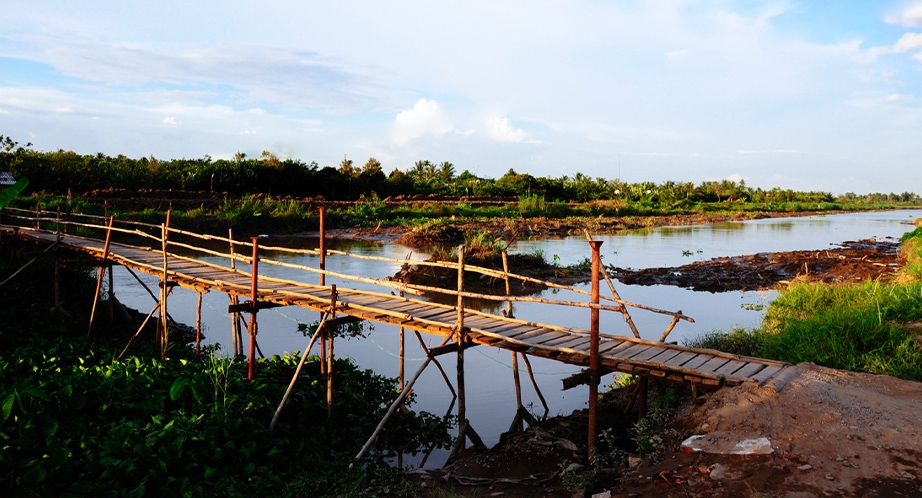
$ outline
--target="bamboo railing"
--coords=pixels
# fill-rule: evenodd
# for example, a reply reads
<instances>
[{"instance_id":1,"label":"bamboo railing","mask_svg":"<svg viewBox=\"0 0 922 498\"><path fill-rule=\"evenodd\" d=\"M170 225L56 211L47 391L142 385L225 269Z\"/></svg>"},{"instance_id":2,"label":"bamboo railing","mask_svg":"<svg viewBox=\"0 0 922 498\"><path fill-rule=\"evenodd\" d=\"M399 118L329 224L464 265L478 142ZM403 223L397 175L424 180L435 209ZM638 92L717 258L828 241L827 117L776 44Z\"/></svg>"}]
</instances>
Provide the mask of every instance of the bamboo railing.
<instances>
[{"instance_id":1,"label":"bamboo railing","mask_svg":"<svg viewBox=\"0 0 922 498\"><path fill-rule=\"evenodd\" d=\"M299 264L290 263L262 256L259 263L309 272L324 276L385 287L413 294L434 293L463 298L503 302L529 302L600 310L621 313L637 339L639 334L626 308L634 308L674 317L673 321L663 334L662 341L679 320L694 322L692 318L679 311L673 312L621 299L605 271L601 271L613 295L598 297L616 305L596 304L586 302L525 296L487 294L400 282L385 279L356 276ZM253 242L215 235L201 234L172 227L128 220L117 220L109 226L107 217L103 216L70 213L67 220L56 216L39 216L55 214L47 211L6 208L23 214L5 214L6 218L16 219L37 226L44 223L103 231L111 231L133 236L139 236L162 244L164 237L168 239L168 246L251 265L253 257L235 252L224 252L176 240L170 235L179 235L208 242L224 243L231 247L239 246L253 248ZM590 292L579 288L509 272L463 263L463 272L471 272L498 279L512 279L587 296L591 296ZM371 261L377 261L402 265L414 265L459 270L462 264L454 261L426 261L354 254L344 251L325 249L326 254ZM259 244L260 251L319 256L323 253L318 249L303 249ZM260 278L286 283L300 283L265 277ZM148 233L142 229L158 232L165 229L164 235ZM170 256L180 258L184 257L171 252ZM83 219L88 221L75 221L71 218ZM247 273L234 269L243 274Z\"/></svg>"}]
</instances>

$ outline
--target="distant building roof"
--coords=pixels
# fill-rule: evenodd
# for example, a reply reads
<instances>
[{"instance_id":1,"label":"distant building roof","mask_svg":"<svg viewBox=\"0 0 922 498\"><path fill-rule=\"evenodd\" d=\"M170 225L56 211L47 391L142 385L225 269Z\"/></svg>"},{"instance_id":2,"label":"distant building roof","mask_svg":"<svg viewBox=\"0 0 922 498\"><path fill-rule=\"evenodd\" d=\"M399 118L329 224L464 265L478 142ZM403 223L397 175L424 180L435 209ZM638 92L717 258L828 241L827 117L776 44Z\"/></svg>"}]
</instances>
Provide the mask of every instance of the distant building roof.
<instances>
[{"instance_id":1,"label":"distant building roof","mask_svg":"<svg viewBox=\"0 0 922 498\"><path fill-rule=\"evenodd\" d=\"M0 174L0 186L9 186L15 184L16 180L10 172L2 171Z\"/></svg>"}]
</instances>

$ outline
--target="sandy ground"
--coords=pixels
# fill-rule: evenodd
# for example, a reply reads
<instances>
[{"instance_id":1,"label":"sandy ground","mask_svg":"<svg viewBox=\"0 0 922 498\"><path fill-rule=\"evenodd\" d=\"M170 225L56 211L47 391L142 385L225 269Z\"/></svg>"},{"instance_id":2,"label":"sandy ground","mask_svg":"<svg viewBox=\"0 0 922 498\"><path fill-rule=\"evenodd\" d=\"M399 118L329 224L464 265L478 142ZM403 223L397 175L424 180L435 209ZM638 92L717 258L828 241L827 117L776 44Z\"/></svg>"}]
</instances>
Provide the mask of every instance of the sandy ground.
<instances>
[{"instance_id":1,"label":"sandy ground","mask_svg":"<svg viewBox=\"0 0 922 498\"><path fill-rule=\"evenodd\" d=\"M627 470L607 469L597 473L591 482L581 483L548 477L580 459L566 440L557 441L542 431L522 434L488 451L471 451L441 470L415 472L414 477L423 496L496 496L519 497L552 496L596 497L619 496L653 497L692 496L738 497L783 497L846 496L865 497L922 496L922 384L891 377L840 371L809 364L799 364L794 375L780 392L751 385L722 389L699 396L695 403L687 403L673 422L658 432L663 441L653 453L641 459L632 459L633 466ZM740 441L767 437L771 454L740 455L724 454ZM696 434L703 437L704 452L692 453L683 450L683 441Z\"/></svg>"}]
</instances>

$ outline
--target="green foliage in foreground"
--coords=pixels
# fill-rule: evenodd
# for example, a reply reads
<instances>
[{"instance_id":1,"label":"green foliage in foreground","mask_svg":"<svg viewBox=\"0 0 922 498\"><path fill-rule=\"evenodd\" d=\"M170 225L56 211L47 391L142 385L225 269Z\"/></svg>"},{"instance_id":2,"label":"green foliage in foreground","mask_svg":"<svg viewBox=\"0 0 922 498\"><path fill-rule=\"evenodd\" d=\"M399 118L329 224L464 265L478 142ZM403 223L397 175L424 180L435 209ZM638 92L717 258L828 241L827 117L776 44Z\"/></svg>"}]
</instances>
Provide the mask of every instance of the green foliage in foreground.
<instances>
[{"instance_id":1,"label":"green foliage in foreground","mask_svg":"<svg viewBox=\"0 0 922 498\"><path fill-rule=\"evenodd\" d=\"M735 353L776 359L793 363L812 362L833 368L887 375L922 381L922 349L911 333L901 326L908 322L922 319L922 281L919 277L919 263L922 258L922 230L917 230L903 240L903 251L915 254L900 276L888 283L870 281L857 284L841 284L799 283L782 290L767 311L761 327L751 330L736 329L729 332L713 332L688 343L692 346L718 349Z\"/></svg>"},{"instance_id":2,"label":"green foliage in foreground","mask_svg":"<svg viewBox=\"0 0 922 498\"><path fill-rule=\"evenodd\" d=\"M397 449L413 453L431 444L444 447L450 443L449 420L424 413L396 413L377 442L372 455L352 469L348 466L396 395L396 381L359 369L348 360L337 360L334 399L335 424L327 425L324 384L321 380L317 358L309 358L274 435L267 427L299 360L297 356L274 357L259 362L255 381L246 381L246 363L212 357L199 361L184 347L175 347L168 362L144 354L113 361L124 341L109 346L104 340L85 340L85 326L44 311L23 306L0 312L0 494L20 496L80 495L105 496L258 496L381 495L385 486L393 493L401 490L400 473L381 462Z\"/></svg>"}]
</instances>

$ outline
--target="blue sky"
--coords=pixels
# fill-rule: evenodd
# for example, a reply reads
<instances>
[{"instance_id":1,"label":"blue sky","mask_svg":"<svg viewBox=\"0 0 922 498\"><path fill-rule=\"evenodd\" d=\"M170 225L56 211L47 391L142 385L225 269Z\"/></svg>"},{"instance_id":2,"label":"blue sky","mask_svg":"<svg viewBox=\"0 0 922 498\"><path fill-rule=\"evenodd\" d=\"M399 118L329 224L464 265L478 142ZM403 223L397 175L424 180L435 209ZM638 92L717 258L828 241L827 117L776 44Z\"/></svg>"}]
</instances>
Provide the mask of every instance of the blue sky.
<instances>
[{"instance_id":1,"label":"blue sky","mask_svg":"<svg viewBox=\"0 0 922 498\"><path fill-rule=\"evenodd\" d=\"M373 155L387 170L408 168L417 160L452 161L458 170L496 178L511 168L537 176L586 175L637 181L745 180L749 185L834 192L922 192L922 1L623 1L307 2L301 1L221 2L41 1L6 0L0 24L0 133L36 148L139 157L230 157L238 151L257 157L261 151L336 166L345 155L360 165Z\"/></svg>"}]
</instances>

